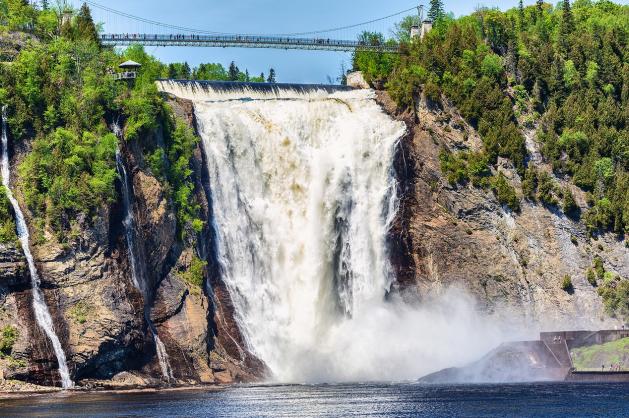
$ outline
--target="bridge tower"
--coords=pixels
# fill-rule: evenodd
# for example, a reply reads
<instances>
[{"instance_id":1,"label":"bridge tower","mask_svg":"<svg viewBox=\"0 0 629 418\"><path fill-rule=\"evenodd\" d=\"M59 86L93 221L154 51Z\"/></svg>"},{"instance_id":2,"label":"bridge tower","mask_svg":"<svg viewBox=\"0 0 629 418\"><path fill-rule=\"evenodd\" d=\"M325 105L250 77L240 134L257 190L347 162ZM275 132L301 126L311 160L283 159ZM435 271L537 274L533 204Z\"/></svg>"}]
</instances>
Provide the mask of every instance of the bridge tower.
<instances>
[{"instance_id":1,"label":"bridge tower","mask_svg":"<svg viewBox=\"0 0 629 418\"><path fill-rule=\"evenodd\" d=\"M418 12L418 20L416 24L411 27L410 35L411 39L418 37L422 36L421 35L420 25L422 25L424 9L424 6L420 4L417 8Z\"/></svg>"}]
</instances>

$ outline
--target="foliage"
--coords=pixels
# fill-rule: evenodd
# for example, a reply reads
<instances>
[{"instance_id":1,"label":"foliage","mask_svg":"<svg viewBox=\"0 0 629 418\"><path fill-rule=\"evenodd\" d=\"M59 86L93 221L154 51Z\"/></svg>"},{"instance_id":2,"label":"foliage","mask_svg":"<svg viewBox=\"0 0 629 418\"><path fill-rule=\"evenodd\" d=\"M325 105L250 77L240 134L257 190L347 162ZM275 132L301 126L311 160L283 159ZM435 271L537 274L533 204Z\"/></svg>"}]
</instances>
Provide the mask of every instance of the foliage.
<instances>
[{"instance_id":1,"label":"foliage","mask_svg":"<svg viewBox=\"0 0 629 418\"><path fill-rule=\"evenodd\" d=\"M569 275L565 275L562 280L561 286L562 290L567 291L565 292L571 293L575 290L574 289L571 277Z\"/></svg>"},{"instance_id":2,"label":"foliage","mask_svg":"<svg viewBox=\"0 0 629 418\"><path fill-rule=\"evenodd\" d=\"M505 205L515 212L520 212L520 201L513 186L509 182L502 172L500 172L492 179L491 183L491 187L498 200L501 205Z\"/></svg>"},{"instance_id":3,"label":"foliage","mask_svg":"<svg viewBox=\"0 0 629 418\"><path fill-rule=\"evenodd\" d=\"M617 317L624 321L629 321L629 280L616 277L614 280L599 287L598 292L601 297L602 297L606 312L613 317Z\"/></svg>"},{"instance_id":4,"label":"foliage","mask_svg":"<svg viewBox=\"0 0 629 418\"><path fill-rule=\"evenodd\" d=\"M369 80L383 80L392 98L403 108L414 108L420 91L434 90L433 83L456 106L467 121L478 129L490 164L495 164L497 157L509 158L523 177L524 196L532 201L538 198L547 206L558 206L561 197L567 213L576 216L570 197L551 183L552 178L543 174L537 180L535 171L527 171L527 155L523 137L518 128L513 107L527 120L534 119L539 127L538 136L544 158L551 163L555 174L573 181L575 185L593 194L594 204L582 217L591 231L613 231L621 235L629 232L629 67L627 61L627 41L629 37L629 6L602 0L568 2L563 0L556 7L538 0L535 6L521 6L504 12L494 9L479 8L474 14L456 19L443 18L421 42L402 43L402 55L390 61L386 54L358 53L354 55L354 69L363 71ZM368 34L363 39L385 42L381 35Z\"/></svg>"},{"instance_id":5,"label":"foliage","mask_svg":"<svg viewBox=\"0 0 629 418\"><path fill-rule=\"evenodd\" d=\"M160 178L170 192L176 210L179 228L182 236L188 231L197 233L202 230L204 223L198 218L200 208L194 198L195 187L191 177L193 173L190 164L198 139L192 130L184 122L174 119L172 115L166 115L160 118L168 122L163 127L166 134L165 148L158 147L145 158L154 175Z\"/></svg>"},{"instance_id":6,"label":"foliage","mask_svg":"<svg viewBox=\"0 0 629 418\"><path fill-rule=\"evenodd\" d=\"M186 271L179 273L179 277L184 281L193 287L195 293L200 292L203 288L205 277L205 267L207 266L207 262L201 259L194 255Z\"/></svg>"},{"instance_id":7,"label":"foliage","mask_svg":"<svg viewBox=\"0 0 629 418\"><path fill-rule=\"evenodd\" d=\"M250 76L248 70L241 72L235 62L230 63L229 71L225 69L223 65L219 63L202 63L197 67L192 69L187 62L182 63L172 63L168 65L167 73L166 77L173 79L185 79L215 81L230 81L253 82L263 82L267 81L263 73L259 76ZM275 70L273 70L273 77L275 77Z\"/></svg>"},{"instance_id":8,"label":"foliage","mask_svg":"<svg viewBox=\"0 0 629 418\"><path fill-rule=\"evenodd\" d=\"M575 217L578 215L579 209L571 190L567 187L562 190L563 200L562 209L565 214L571 217Z\"/></svg>"},{"instance_id":9,"label":"foliage","mask_svg":"<svg viewBox=\"0 0 629 418\"><path fill-rule=\"evenodd\" d=\"M19 332L17 328L11 325L7 325L0 330L0 355L5 356L10 356L14 345L19 335Z\"/></svg>"},{"instance_id":10,"label":"foliage","mask_svg":"<svg viewBox=\"0 0 629 418\"><path fill-rule=\"evenodd\" d=\"M270 83L276 83L276 74L275 69L271 68L269 71L269 75L267 79L267 82Z\"/></svg>"},{"instance_id":11,"label":"foliage","mask_svg":"<svg viewBox=\"0 0 629 418\"><path fill-rule=\"evenodd\" d=\"M537 197L539 201L546 205L550 206L554 206L558 205L558 200L556 197L557 190L557 186L555 182L552 178L550 174L543 172L538 177L538 190Z\"/></svg>"},{"instance_id":12,"label":"foliage","mask_svg":"<svg viewBox=\"0 0 629 418\"><path fill-rule=\"evenodd\" d=\"M605 272L603 261L601 257L597 255L597 256L594 257L593 264L593 269L596 274L596 275L599 280L603 280Z\"/></svg>"},{"instance_id":13,"label":"foliage","mask_svg":"<svg viewBox=\"0 0 629 418\"><path fill-rule=\"evenodd\" d=\"M369 83L386 81L388 77L396 68L399 62L399 58L398 54L383 53L372 51L356 51L353 56L353 69L362 71L365 80ZM381 34L369 32L363 32L359 37L359 41L367 45L385 45L387 42Z\"/></svg>"},{"instance_id":14,"label":"foliage","mask_svg":"<svg viewBox=\"0 0 629 418\"><path fill-rule=\"evenodd\" d=\"M6 190L4 186L0 186L0 243L12 243L17 241L16 226L14 221L10 203L6 195Z\"/></svg>"},{"instance_id":15,"label":"foliage","mask_svg":"<svg viewBox=\"0 0 629 418\"><path fill-rule=\"evenodd\" d=\"M40 237L46 228L60 243L72 240L78 222L90 222L101 207L110 204L116 199L115 184L116 180L115 155L118 143L108 126L112 121L121 121L126 142L137 141L162 129L166 141L161 161L155 158L148 161L152 167L161 162L160 170L171 194L181 229L199 231L204 225L197 217L198 207L193 201L189 164L197 142L190 131L178 126L161 98L154 81L182 70L177 66L167 67L145 52L141 46L133 45L119 55L113 50L100 47L89 9L85 5L68 25L60 29L55 17L55 27L45 30L61 36L30 43L21 51L12 65L0 67L0 94L9 107L9 123L12 134L17 140L29 138L32 150L19 166L19 185ZM108 72L127 58L143 65L134 84L117 83ZM54 11L40 11L28 6L36 21L35 32L40 30L39 18L48 16ZM12 225L2 222L3 239L6 231L13 230Z\"/></svg>"},{"instance_id":16,"label":"foliage","mask_svg":"<svg viewBox=\"0 0 629 418\"><path fill-rule=\"evenodd\" d=\"M83 301L78 301L80 302L75 303L73 307L69 311L71 317L79 324L83 324L87 322L88 316L92 313L92 309L91 309L89 304Z\"/></svg>"},{"instance_id":17,"label":"foliage","mask_svg":"<svg viewBox=\"0 0 629 418\"><path fill-rule=\"evenodd\" d=\"M451 153L443 151L440 155L441 168L451 185L463 184L469 181L475 186L480 187L487 187L489 184L489 179L491 173L486 155L482 153L467 152Z\"/></svg>"},{"instance_id":18,"label":"foliage","mask_svg":"<svg viewBox=\"0 0 629 418\"><path fill-rule=\"evenodd\" d=\"M428 12L428 17L431 21L436 22L441 19L444 15L445 14L443 2L442 0L430 0L430 6Z\"/></svg>"},{"instance_id":19,"label":"foliage","mask_svg":"<svg viewBox=\"0 0 629 418\"><path fill-rule=\"evenodd\" d=\"M586 277L588 282L594 287L598 286L597 285L597 279L596 274L592 268L591 268L587 270Z\"/></svg>"},{"instance_id":20,"label":"foliage","mask_svg":"<svg viewBox=\"0 0 629 418\"><path fill-rule=\"evenodd\" d=\"M93 214L96 207L113 202L115 198L115 183L117 176L114 160L117 147L117 139L112 133L99 137L89 132L79 135L63 128L57 128L54 132L46 136L39 137L32 143L32 152L27 155L19 168L20 180L26 203L35 216L43 218L58 235L60 242L64 239L64 231L70 228L70 223L80 214Z\"/></svg>"}]
</instances>

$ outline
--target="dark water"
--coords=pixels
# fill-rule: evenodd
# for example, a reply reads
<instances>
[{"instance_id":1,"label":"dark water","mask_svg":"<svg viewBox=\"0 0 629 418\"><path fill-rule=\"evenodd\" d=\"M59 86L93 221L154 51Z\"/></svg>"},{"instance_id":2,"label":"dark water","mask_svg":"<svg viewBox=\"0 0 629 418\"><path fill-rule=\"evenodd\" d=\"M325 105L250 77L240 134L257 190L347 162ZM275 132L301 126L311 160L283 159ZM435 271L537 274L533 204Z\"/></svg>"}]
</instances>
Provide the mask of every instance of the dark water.
<instances>
[{"instance_id":1,"label":"dark water","mask_svg":"<svg viewBox=\"0 0 629 418\"><path fill-rule=\"evenodd\" d=\"M125 416L264 417L412 417L420 416L441 417L588 417L629 417L629 384L559 384L432 386L412 384L321 385L311 386L247 386L226 388L218 391L177 391L153 393L50 395L25 399L0 401L0 416L33 416L48 417L93 416L102 417Z\"/></svg>"}]
</instances>

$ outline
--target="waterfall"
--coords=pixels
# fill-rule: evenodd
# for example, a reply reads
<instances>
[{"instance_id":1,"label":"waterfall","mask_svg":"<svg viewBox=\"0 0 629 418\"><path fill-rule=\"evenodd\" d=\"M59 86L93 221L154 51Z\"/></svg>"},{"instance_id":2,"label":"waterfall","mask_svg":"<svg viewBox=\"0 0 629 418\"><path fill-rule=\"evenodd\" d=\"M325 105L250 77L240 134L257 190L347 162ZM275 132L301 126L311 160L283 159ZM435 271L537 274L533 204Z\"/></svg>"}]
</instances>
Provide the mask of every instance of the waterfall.
<instances>
[{"instance_id":1,"label":"waterfall","mask_svg":"<svg viewBox=\"0 0 629 418\"><path fill-rule=\"evenodd\" d=\"M24 254L26 258L31 278L31 282L33 302L33 307L37 324L42 328L52 344L58 364L61 381L63 388L71 388L73 385L70 375L65 355L59 339L54 330L54 324L40 287L40 278L30 250L29 233L26 221L17 201L13 195L10 188L10 168L8 150L8 142L6 106L2 106L2 160L1 164L2 180L6 193L15 213L17 230L18 235Z\"/></svg>"},{"instance_id":2,"label":"waterfall","mask_svg":"<svg viewBox=\"0 0 629 418\"><path fill-rule=\"evenodd\" d=\"M119 150L116 153L116 163L122 185L122 192L124 212L124 218L123 222L127 244L129 258L131 266L131 274L133 283L138 290L142 293L146 303L149 294L142 269L143 264L139 260L136 243L135 236L133 209L131 198L132 194L131 190L132 186L128 177L125 165ZM155 343L156 351L163 377L169 382L173 380L172 369L170 365L168 355L164 345L160 339L156 329L150 317L150 309L145 306L145 318L152 336ZM118 126L115 124L113 130L119 138L121 132Z\"/></svg>"},{"instance_id":3,"label":"waterfall","mask_svg":"<svg viewBox=\"0 0 629 418\"><path fill-rule=\"evenodd\" d=\"M236 318L249 349L265 362L279 382L371 379L377 373L368 373L369 364L380 359L378 341L368 341L360 329L379 316L396 319L395 307L385 300L394 279L386 248L386 235L397 209L396 182L392 166L397 144L405 132L405 125L387 116L375 101L373 91L315 86L290 86L160 81L158 85L161 90L193 101L199 131L207 158L217 243L217 257L223 279L233 300ZM353 346L361 352L355 358L343 349Z\"/></svg>"}]
</instances>

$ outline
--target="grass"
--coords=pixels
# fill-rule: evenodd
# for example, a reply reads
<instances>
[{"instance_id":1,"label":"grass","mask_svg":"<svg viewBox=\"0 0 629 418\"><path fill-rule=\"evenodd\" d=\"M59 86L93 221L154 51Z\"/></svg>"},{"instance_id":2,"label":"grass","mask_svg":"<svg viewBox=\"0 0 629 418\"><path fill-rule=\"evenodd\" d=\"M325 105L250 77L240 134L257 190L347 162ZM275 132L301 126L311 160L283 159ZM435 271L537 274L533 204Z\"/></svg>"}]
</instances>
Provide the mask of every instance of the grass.
<instances>
[{"instance_id":1,"label":"grass","mask_svg":"<svg viewBox=\"0 0 629 418\"><path fill-rule=\"evenodd\" d=\"M91 313L91 309L87 303L83 301L79 301L73 306L70 311L70 315L77 323L82 324L86 323Z\"/></svg>"},{"instance_id":2,"label":"grass","mask_svg":"<svg viewBox=\"0 0 629 418\"><path fill-rule=\"evenodd\" d=\"M621 370L629 370L629 338L625 338L619 340L600 345L579 348L572 350L572 358L574 367L578 370L601 370L601 366L605 364L605 369L609 371L610 365L621 364Z\"/></svg>"}]
</instances>

